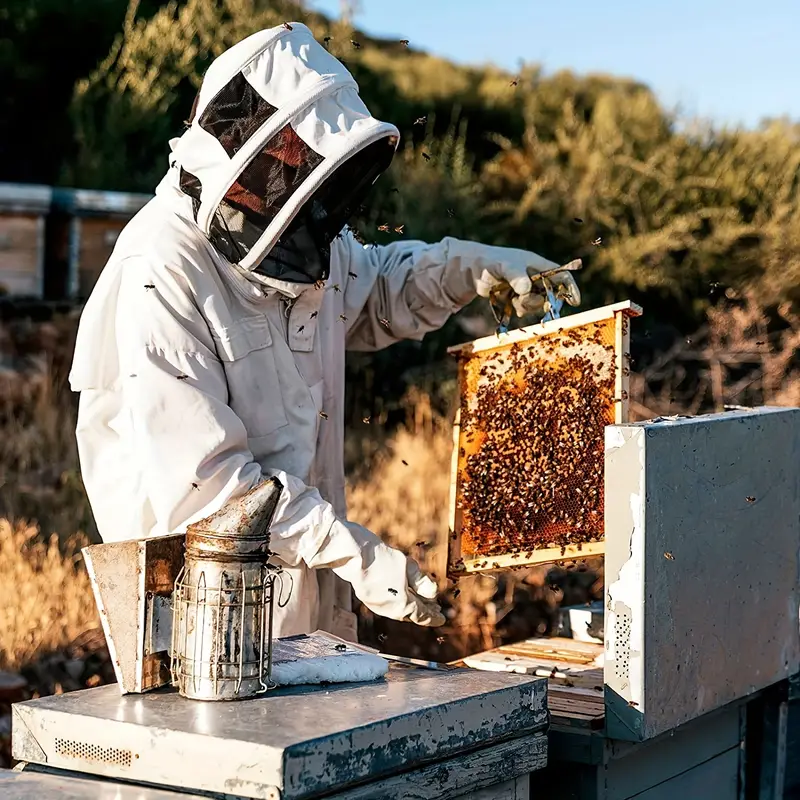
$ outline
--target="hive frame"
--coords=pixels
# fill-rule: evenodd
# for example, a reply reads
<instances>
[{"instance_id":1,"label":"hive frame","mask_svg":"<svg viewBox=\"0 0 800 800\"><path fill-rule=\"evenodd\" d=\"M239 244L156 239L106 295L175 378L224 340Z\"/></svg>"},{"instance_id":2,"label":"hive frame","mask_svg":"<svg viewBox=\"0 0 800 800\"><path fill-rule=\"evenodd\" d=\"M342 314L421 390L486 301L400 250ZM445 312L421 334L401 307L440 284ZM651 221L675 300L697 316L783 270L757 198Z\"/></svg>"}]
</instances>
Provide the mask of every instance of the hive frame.
<instances>
[{"instance_id":1,"label":"hive frame","mask_svg":"<svg viewBox=\"0 0 800 800\"><path fill-rule=\"evenodd\" d=\"M630 329L629 318L642 315L642 308L630 300L618 303L500 334L496 334L450 348L448 352L456 356L483 352L518 343L527 344L538 337L560 331L611 319L615 319L615 424L628 422L630 363ZM451 463L448 551L447 569L451 578L501 569L516 568L601 555L605 552L605 541L531 551L529 559L521 553L462 559L462 511L457 506L459 491L459 451L461 410L459 405L455 418L453 432L453 453Z\"/></svg>"}]
</instances>

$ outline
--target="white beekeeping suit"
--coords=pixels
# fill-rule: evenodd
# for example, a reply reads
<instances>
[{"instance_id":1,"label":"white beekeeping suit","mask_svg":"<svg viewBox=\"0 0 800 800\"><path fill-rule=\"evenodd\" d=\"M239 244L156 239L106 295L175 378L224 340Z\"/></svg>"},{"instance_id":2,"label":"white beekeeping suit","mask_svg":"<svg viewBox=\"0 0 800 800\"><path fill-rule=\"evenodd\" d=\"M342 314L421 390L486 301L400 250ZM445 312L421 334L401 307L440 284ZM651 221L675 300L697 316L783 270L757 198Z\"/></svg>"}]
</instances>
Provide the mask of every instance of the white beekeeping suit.
<instances>
[{"instance_id":1,"label":"white beekeeping suit","mask_svg":"<svg viewBox=\"0 0 800 800\"><path fill-rule=\"evenodd\" d=\"M187 132L172 142L171 166L153 198L124 229L82 315L71 376L72 389L81 393L77 437L84 481L101 536L108 542L180 532L273 475L285 486L271 531L271 548L294 579L291 600L277 615L277 636L324 629L354 638L349 587L375 613L425 624L442 624L434 583L410 560L365 529L346 521L343 464L344 351L376 350L404 338L419 339L480 293L486 295L494 285L511 285L520 309L535 304L528 272L556 266L532 253L448 239L434 245L408 240L385 247L361 247L343 227L372 184L389 165L398 143L398 130L370 116L351 74L297 22L252 35L219 57L207 71ZM562 282L568 301L578 302L577 289L567 273Z\"/></svg>"}]
</instances>

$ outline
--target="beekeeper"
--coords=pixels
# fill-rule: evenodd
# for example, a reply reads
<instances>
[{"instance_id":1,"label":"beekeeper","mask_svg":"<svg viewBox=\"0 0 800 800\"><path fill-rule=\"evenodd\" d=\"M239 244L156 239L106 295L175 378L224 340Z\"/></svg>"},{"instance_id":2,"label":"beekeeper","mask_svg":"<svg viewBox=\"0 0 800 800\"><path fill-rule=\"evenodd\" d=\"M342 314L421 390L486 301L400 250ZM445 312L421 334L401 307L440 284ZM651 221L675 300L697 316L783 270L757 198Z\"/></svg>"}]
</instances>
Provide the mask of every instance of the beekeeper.
<instances>
[{"instance_id":1,"label":"beekeeper","mask_svg":"<svg viewBox=\"0 0 800 800\"><path fill-rule=\"evenodd\" d=\"M82 313L70 381L80 396L77 436L83 479L102 539L109 542L181 532L273 475L285 486L271 531L271 547L294 580L289 604L277 613L277 636L322 629L355 638L350 588L366 607L383 616L430 626L444 623L433 583L413 561L346 517L343 463L345 350L375 351L403 339L420 339L479 294L486 296L493 287L512 287L518 312L542 307L528 274L557 266L533 253L447 238L435 244L404 240L382 247L360 245L344 227L374 182L390 164L399 142L398 129L369 115L351 74L298 22L253 34L217 58L206 74L186 131L171 143L170 166L154 197L126 226ZM570 273L556 280L568 302L577 304L580 296Z\"/></svg>"}]
</instances>

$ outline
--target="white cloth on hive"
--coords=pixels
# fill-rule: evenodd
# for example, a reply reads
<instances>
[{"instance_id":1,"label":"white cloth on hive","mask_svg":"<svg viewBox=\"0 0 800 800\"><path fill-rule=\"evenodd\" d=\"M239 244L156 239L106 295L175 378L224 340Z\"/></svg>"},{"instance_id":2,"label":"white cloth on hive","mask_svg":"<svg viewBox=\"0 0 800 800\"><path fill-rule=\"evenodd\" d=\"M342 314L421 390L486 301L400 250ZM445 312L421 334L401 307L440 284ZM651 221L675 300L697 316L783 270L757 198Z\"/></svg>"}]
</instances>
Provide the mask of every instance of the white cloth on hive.
<instances>
[{"instance_id":1,"label":"white cloth on hive","mask_svg":"<svg viewBox=\"0 0 800 800\"><path fill-rule=\"evenodd\" d=\"M277 639L273 643L272 681L280 686L373 681L382 677L388 672L388 661L366 649L319 631L312 634Z\"/></svg>"}]
</instances>

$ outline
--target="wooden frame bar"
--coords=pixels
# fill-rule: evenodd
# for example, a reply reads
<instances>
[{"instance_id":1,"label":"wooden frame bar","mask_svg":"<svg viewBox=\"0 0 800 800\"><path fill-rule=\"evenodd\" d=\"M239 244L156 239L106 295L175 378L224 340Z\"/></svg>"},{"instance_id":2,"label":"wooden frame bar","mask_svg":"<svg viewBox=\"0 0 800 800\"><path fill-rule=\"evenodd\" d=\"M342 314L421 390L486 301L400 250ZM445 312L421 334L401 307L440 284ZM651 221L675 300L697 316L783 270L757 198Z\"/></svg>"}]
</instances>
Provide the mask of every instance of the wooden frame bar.
<instances>
[{"instance_id":1,"label":"wooden frame bar","mask_svg":"<svg viewBox=\"0 0 800 800\"><path fill-rule=\"evenodd\" d=\"M516 343L526 343L536 337L609 319L617 313L623 313L627 316L640 316L643 312L641 307L630 301L624 301L588 311L569 315L565 317L513 330L506 333L492 335L449 348L447 353L458 354L462 352L477 353Z\"/></svg>"}]
</instances>

